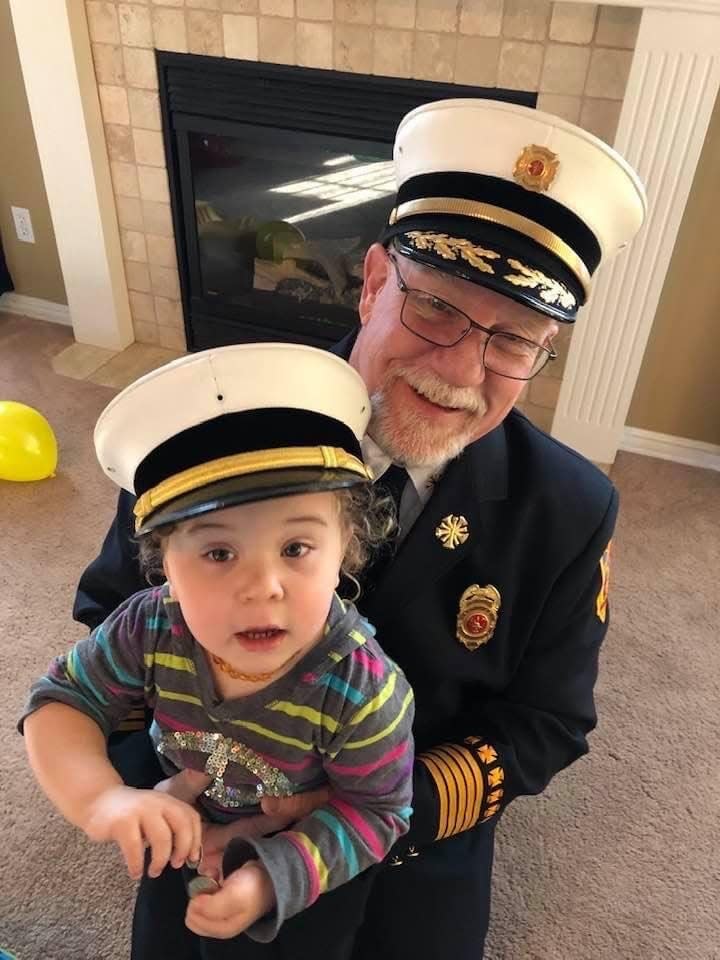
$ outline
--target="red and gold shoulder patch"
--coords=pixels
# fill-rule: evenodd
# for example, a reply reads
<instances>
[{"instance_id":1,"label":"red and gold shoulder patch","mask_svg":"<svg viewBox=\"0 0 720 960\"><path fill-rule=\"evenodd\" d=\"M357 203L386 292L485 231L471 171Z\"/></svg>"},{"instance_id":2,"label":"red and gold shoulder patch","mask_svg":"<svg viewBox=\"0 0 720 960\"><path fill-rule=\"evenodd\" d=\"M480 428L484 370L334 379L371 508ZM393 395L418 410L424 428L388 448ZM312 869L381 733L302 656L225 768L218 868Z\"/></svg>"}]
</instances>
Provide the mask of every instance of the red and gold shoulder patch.
<instances>
[{"instance_id":1,"label":"red and gold shoulder patch","mask_svg":"<svg viewBox=\"0 0 720 960\"><path fill-rule=\"evenodd\" d=\"M610 541L607 546L600 560L601 586L596 599L596 612L599 619L602 623L606 623L609 592L610 568L610 557L612 541Z\"/></svg>"}]
</instances>

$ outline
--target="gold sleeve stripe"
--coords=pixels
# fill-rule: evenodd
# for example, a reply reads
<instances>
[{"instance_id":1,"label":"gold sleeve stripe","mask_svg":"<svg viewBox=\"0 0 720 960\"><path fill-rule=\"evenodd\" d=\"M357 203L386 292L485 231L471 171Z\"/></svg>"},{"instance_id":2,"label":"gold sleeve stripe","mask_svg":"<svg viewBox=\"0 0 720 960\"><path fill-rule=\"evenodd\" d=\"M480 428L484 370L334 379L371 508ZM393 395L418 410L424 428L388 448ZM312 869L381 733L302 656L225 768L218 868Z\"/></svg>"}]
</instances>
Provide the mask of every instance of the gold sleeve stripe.
<instances>
[{"instance_id":1,"label":"gold sleeve stripe","mask_svg":"<svg viewBox=\"0 0 720 960\"><path fill-rule=\"evenodd\" d=\"M449 749L444 745L435 749L435 754L445 761L454 778L457 802L453 811L454 816L449 818L447 836L451 836L461 831L466 815L468 803L468 782L463 768Z\"/></svg>"},{"instance_id":2,"label":"gold sleeve stripe","mask_svg":"<svg viewBox=\"0 0 720 960\"><path fill-rule=\"evenodd\" d=\"M502 807L504 773L496 749L479 737L468 737L463 744L445 743L419 755L417 759L422 762L432 777L438 796L438 824L436 840L444 839L472 828L479 822L484 822L499 813Z\"/></svg>"},{"instance_id":3,"label":"gold sleeve stripe","mask_svg":"<svg viewBox=\"0 0 720 960\"><path fill-rule=\"evenodd\" d=\"M434 780L438 795L439 805L438 828L435 839L441 839L445 834L447 828L448 810L448 787L444 774L433 758L426 754L422 754L417 757L426 767Z\"/></svg>"},{"instance_id":4,"label":"gold sleeve stripe","mask_svg":"<svg viewBox=\"0 0 720 960\"><path fill-rule=\"evenodd\" d=\"M438 763L444 765L449 787L448 814L445 832L443 836L446 837L453 835L456 831L456 824L460 807L464 805L464 794L461 781L457 774L456 765L454 762L450 762L439 750L435 750L434 755Z\"/></svg>"},{"instance_id":5,"label":"gold sleeve stripe","mask_svg":"<svg viewBox=\"0 0 720 960\"><path fill-rule=\"evenodd\" d=\"M464 809L464 815L460 817L453 832L457 833L465 831L475 825L478 821L484 790L481 772L470 751L460 745L450 744L445 744L440 749L453 757L464 777L466 790L466 797Z\"/></svg>"},{"instance_id":6,"label":"gold sleeve stripe","mask_svg":"<svg viewBox=\"0 0 720 960\"><path fill-rule=\"evenodd\" d=\"M451 749L459 756L458 762L463 762L469 786L468 791L468 796L464 821L459 826L459 832L469 829L477 823L482 805L485 789L481 771L471 751L459 745L452 744Z\"/></svg>"},{"instance_id":7,"label":"gold sleeve stripe","mask_svg":"<svg viewBox=\"0 0 720 960\"><path fill-rule=\"evenodd\" d=\"M484 786L478 765L471 751L457 744L444 744L424 754L419 755L418 759L423 761L433 777L439 797L440 812L437 839L448 837L468 829L478 821L480 805L484 792Z\"/></svg>"}]
</instances>

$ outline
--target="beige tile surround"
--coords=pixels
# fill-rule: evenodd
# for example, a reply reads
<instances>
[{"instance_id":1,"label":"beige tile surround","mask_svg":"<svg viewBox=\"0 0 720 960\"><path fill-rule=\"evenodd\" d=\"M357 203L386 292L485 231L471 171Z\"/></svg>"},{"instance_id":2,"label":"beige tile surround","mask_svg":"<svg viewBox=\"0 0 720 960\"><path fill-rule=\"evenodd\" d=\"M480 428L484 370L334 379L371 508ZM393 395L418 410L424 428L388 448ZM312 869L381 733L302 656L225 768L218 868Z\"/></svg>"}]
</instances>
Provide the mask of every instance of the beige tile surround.
<instances>
[{"instance_id":1,"label":"beige tile surround","mask_svg":"<svg viewBox=\"0 0 720 960\"><path fill-rule=\"evenodd\" d=\"M31 338L40 352L48 359L54 374L76 380L83 380L120 390L144 374L183 355L185 351L176 351L137 342L120 351L116 351L73 341L72 332L69 328L0 309L0 355L2 351L3 338L16 337L18 330Z\"/></svg>"},{"instance_id":2,"label":"beige tile surround","mask_svg":"<svg viewBox=\"0 0 720 960\"><path fill-rule=\"evenodd\" d=\"M640 18L639 9L578 3L551 3L544 0L138 0L130 3L106 0L85 0L120 230L135 336L139 343L177 353L185 344L161 125L154 48L344 71L539 91L538 107L560 115L612 143L617 125ZM539 426L549 428L558 395L569 334L561 338L562 357L529 385L523 400L524 409Z\"/></svg>"},{"instance_id":3,"label":"beige tile surround","mask_svg":"<svg viewBox=\"0 0 720 960\"><path fill-rule=\"evenodd\" d=\"M73 343L54 356L51 361L53 372L59 375L79 380L86 380L100 385L121 389L146 373L182 355L186 351L175 351L142 343L137 341L121 351L116 352L81 343Z\"/></svg>"}]
</instances>

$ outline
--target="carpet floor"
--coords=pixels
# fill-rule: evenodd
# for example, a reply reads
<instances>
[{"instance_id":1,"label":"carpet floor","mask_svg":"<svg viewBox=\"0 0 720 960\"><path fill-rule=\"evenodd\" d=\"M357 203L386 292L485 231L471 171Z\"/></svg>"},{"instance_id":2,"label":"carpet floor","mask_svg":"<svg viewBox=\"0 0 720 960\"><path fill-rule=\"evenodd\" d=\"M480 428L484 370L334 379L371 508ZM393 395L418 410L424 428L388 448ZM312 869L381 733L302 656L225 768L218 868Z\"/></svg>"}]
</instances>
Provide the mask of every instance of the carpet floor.
<instances>
[{"instance_id":1,"label":"carpet floor","mask_svg":"<svg viewBox=\"0 0 720 960\"><path fill-rule=\"evenodd\" d=\"M614 545L612 580L612 622L604 650L597 696L600 724L591 741L591 754L557 777L542 797L516 800L498 829L492 922L486 958L497 960L720 960L720 792L719 759L720 631L720 474L622 453L611 472L621 495L621 514ZM49 359L72 342L68 329L0 314L0 397L32 404L47 416L59 437L60 461L56 478L26 485L0 481L0 680L5 699L0 710L7 743L0 753L0 811L5 847L0 878L0 946L23 960L123 960L129 956L128 939L134 889L115 850L93 846L57 816L32 780L15 724L31 680L84 631L69 615L78 574L97 551L113 513L115 493L95 462L91 439L95 418L114 393L107 388L54 375Z\"/></svg>"}]
</instances>

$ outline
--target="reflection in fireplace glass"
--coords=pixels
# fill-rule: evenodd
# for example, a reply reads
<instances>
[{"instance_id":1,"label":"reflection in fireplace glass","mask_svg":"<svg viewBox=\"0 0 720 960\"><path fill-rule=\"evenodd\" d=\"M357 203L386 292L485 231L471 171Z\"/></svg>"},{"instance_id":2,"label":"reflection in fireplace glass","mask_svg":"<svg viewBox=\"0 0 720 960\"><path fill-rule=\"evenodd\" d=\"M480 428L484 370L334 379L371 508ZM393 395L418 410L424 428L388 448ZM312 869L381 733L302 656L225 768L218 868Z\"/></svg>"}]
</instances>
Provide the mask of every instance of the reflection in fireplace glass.
<instances>
[{"instance_id":1,"label":"reflection in fireplace glass","mask_svg":"<svg viewBox=\"0 0 720 960\"><path fill-rule=\"evenodd\" d=\"M364 252L378 237L392 205L394 178L389 145L286 130L284 141L279 138L280 131L248 126L241 137L191 132L189 142L203 296L220 298L231 305L257 290L291 298L297 304L329 304L356 309L362 282Z\"/></svg>"}]
</instances>

